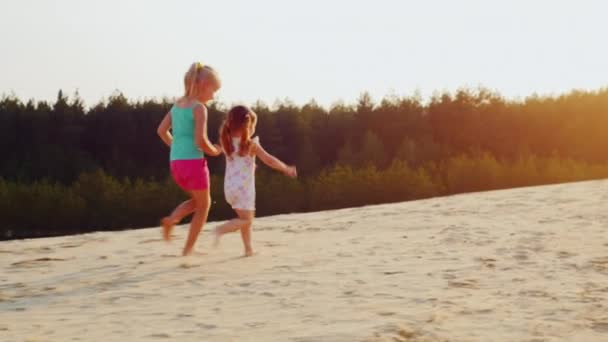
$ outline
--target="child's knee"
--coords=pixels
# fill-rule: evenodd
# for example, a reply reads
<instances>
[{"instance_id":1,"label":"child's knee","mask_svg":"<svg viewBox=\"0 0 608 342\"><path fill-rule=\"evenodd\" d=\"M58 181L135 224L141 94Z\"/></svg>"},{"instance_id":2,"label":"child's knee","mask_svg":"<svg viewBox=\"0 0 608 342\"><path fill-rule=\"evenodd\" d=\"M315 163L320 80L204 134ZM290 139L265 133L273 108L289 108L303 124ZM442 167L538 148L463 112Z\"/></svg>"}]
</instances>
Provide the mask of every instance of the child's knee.
<instances>
[{"instance_id":1,"label":"child's knee","mask_svg":"<svg viewBox=\"0 0 608 342\"><path fill-rule=\"evenodd\" d=\"M196 210L209 210L210 208L210 203L208 202L202 202L200 203L195 203L197 204L195 206Z\"/></svg>"},{"instance_id":2,"label":"child's knee","mask_svg":"<svg viewBox=\"0 0 608 342\"><path fill-rule=\"evenodd\" d=\"M206 210L210 208L211 202L209 197L206 198L202 197L204 198L200 198L194 201L194 205L197 211L198 210Z\"/></svg>"}]
</instances>

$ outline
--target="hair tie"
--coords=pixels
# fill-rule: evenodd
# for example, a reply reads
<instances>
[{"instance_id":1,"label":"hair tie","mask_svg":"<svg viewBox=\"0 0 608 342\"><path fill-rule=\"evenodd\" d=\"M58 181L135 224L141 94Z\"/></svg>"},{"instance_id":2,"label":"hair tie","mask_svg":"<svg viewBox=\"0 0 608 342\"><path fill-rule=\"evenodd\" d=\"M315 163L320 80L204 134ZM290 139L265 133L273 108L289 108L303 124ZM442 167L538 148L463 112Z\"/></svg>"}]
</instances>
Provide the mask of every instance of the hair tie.
<instances>
[{"instance_id":1,"label":"hair tie","mask_svg":"<svg viewBox=\"0 0 608 342\"><path fill-rule=\"evenodd\" d=\"M196 62L196 68L195 66L196 71L198 71L204 68L204 64L200 63L201 62Z\"/></svg>"}]
</instances>

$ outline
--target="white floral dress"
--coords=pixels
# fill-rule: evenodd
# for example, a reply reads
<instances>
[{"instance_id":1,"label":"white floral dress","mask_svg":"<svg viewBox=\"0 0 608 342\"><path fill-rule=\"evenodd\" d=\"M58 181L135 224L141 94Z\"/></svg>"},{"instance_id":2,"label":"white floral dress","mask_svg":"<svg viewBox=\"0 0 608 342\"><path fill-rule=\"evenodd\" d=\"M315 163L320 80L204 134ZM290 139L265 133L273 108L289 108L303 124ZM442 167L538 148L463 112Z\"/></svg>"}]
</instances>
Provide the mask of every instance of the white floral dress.
<instances>
[{"instance_id":1,"label":"white floral dress","mask_svg":"<svg viewBox=\"0 0 608 342\"><path fill-rule=\"evenodd\" d=\"M255 156L250 155L240 156L239 153L240 138L233 138L232 140L234 151L231 156L226 156L226 166L224 184L224 189L226 201L230 204L233 209L255 211ZM252 138L252 143L259 144L259 137Z\"/></svg>"}]
</instances>

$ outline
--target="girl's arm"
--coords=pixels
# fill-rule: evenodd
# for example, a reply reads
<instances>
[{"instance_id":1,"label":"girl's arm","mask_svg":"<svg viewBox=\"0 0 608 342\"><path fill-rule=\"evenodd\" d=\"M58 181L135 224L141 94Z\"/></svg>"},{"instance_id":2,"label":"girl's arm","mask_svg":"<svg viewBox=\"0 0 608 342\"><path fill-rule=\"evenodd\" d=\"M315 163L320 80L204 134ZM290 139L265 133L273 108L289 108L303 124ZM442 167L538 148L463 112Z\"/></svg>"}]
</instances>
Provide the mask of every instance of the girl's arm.
<instances>
[{"instance_id":1,"label":"girl's arm","mask_svg":"<svg viewBox=\"0 0 608 342\"><path fill-rule=\"evenodd\" d=\"M277 158L265 151L258 141L254 146L254 154L258 157L268 166L278 171L283 173L288 176L293 178L297 177L297 169L293 166L289 166L284 163Z\"/></svg>"},{"instance_id":2,"label":"girl's arm","mask_svg":"<svg viewBox=\"0 0 608 342\"><path fill-rule=\"evenodd\" d=\"M166 145L170 147L173 139L171 134L169 131L171 127L171 117L170 113L167 113L159 125L157 129L157 133L161 139Z\"/></svg>"},{"instance_id":3,"label":"girl's arm","mask_svg":"<svg viewBox=\"0 0 608 342\"><path fill-rule=\"evenodd\" d=\"M207 154L213 156L218 156L221 152L221 148L217 145L212 143L208 140L207 131L207 108L203 105L199 105L194 108L195 130L195 142L197 146Z\"/></svg>"},{"instance_id":4,"label":"girl's arm","mask_svg":"<svg viewBox=\"0 0 608 342\"><path fill-rule=\"evenodd\" d=\"M252 111L251 110L252 116L252 128L250 134L253 135L255 133L258 119L257 115L258 114Z\"/></svg>"}]
</instances>

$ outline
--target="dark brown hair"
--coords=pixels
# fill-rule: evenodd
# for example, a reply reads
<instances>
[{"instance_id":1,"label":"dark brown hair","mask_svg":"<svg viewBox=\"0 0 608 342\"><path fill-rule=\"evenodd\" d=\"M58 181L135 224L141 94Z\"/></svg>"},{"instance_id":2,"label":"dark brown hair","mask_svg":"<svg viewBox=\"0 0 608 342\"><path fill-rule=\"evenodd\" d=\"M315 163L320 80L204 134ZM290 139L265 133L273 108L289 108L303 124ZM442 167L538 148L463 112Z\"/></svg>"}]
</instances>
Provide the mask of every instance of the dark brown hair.
<instances>
[{"instance_id":1,"label":"dark brown hair","mask_svg":"<svg viewBox=\"0 0 608 342\"><path fill-rule=\"evenodd\" d=\"M258 117L247 106L239 105L232 108L228 113L227 117L223 122L220 129L220 141L226 157L230 157L234 151L234 147L232 143L232 137L240 137L239 155L244 156L251 153L253 145L251 142L251 130L255 125Z\"/></svg>"}]
</instances>

